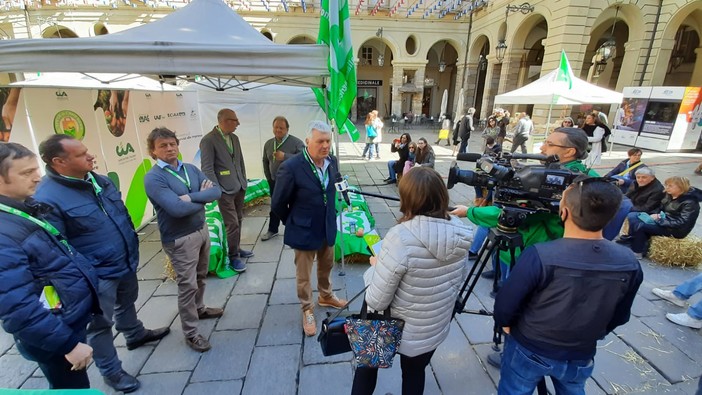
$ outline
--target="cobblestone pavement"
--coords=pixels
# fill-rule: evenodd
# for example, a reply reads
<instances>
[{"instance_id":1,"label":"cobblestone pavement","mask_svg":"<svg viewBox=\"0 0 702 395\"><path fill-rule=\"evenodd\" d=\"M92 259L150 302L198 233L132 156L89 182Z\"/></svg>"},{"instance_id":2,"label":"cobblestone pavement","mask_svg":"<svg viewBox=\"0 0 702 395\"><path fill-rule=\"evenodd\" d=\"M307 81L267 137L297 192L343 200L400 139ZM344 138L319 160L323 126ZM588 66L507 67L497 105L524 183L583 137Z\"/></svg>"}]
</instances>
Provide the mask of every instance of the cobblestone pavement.
<instances>
[{"instance_id":1,"label":"cobblestone pavement","mask_svg":"<svg viewBox=\"0 0 702 395\"><path fill-rule=\"evenodd\" d=\"M268 205L249 208L244 224L242 244L256 253L248 262L248 270L240 276L228 279L208 278L205 303L226 308L223 318L201 322L201 332L211 340L213 350L202 354L192 351L185 345L177 312L175 283L164 279L164 256L155 224L150 224L140 231L140 294L137 303L140 317L149 328L170 326L172 331L165 339L128 352L123 337L118 335L115 341L125 369L140 379L142 386L138 394L345 394L350 392L353 373L349 354L324 358L315 338L304 337L301 328L301 314L295 291L293 251L283 245L282 235L262 243L258 236L266 231ZM586 394L654 393L694 394L702 369L702 340L700 332L674 325L665 319L665 313L684 310L652 296L651 288L673 286L697 273L692 270L664 268L643 260L645 278L633 307L631 321L600 342L593 377L588 382ZM500 372L486 363L486 357L491 352L492 322L489 317L461 314L452 322L449 336L436 352L427 371L426 394L495 394ZM365 191L397 196L397 187L382 185L387 173L386 160L395 157L388 150L392 135L386 132L381 149L382 160L364 161L359 158L364 144L341 142L342 173L350 175L350 183L362 186ZM46 388L47 384L35 364L24 360L15 350L12 337L0 330L0 388ZM668 154L645 152L643 161L654 166L660 180L674 174L687 175L697 187L702 186L702 179L691 172L702 159L701 154ZM347 263L342 277L340 265L336 265L333 274L334 287L339 297L351 297L362 288L362 274L368 264ZM398 202L368 198L368 204L376 219L378 231L384 235L399 215ZM394 367L380 372L376 394L400 394L401 381L399 360ZM492 309L489 281L481 280L468 304L471 309ZM436 146L437 170L445 176L452 160L450 147ZM453 204L465 204L473 198L472 187L458 185L449 192ZM615 147L615 151L605 154L601 168L608 169L625 157L626 147ZM94 365L89 370L92 385L108 394L113 393L103 382ZM414 138L425 136L432 144L438 131L427 129L410 129ZM469 148L478 151L480 137L473 137ZM318 307L316 316L319 324L327 309ZM699 222L693 233L702 235ZM354 303L351 310L358 310L361 303ZM467 162L463 168L473 168Z\"/></svg>"}]
</instances>

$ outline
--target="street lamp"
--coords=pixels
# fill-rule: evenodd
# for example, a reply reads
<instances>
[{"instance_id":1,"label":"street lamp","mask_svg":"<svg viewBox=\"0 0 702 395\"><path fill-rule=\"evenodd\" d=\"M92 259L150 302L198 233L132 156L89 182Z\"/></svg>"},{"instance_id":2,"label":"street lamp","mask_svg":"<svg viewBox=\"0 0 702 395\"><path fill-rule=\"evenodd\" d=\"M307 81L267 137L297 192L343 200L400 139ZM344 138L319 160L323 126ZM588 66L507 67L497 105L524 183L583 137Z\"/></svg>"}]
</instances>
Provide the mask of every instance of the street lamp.
<instances>
[{"instance_id":1,"label":"street lamp","mask_svg":"<svg viewBox=\"0 0 702 395\"><path fill-rule=\"evenodd\" d=\"M506 41L504 39L499 40L498 44L496 47L496 58L498 62L502 62L505 56L505 53L507 49Z\"/></svg>"},{"instance_id":2,"label":"street lamp","mask_svg":"<svg viewBox=\"0 0 702 395\"><path fill-rule=\"evenodd\" d=\"M618 5L616 8L614 20L611 33L607 40L599 47L596 53L596 73L600 74L606 67L607 62L615 56L616 52L616 41L614 35L617 19L619 7Z\"/></svg>"}]
</instances>

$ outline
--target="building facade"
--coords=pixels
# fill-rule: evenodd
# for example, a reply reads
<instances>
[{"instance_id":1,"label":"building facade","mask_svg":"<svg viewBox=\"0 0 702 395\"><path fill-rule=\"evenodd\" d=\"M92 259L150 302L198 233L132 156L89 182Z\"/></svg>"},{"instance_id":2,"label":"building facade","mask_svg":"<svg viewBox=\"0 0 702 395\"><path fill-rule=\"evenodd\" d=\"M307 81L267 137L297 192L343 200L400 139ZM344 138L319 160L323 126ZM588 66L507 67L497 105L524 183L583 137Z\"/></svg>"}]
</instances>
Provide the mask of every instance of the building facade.
<instances>
[{"instance_id":1,"label":"building facade","mask_svg":"<svg viewBox=\"0 0 702 395\"><path fill-rule=\"evenodd\" d=\"M394 115L399 119L404 115L415 121L437 120L442 113L453 116L469 107L475 107L484 119L494 108L494 96L521 87L558 67L561 50L565 50L575 75L598 85L620 91L626 86L702 86L702 0L593 0L589 2L574 0L545 0L513 5L508 0L370 0L353 0L349 3L353 43L357 53L358 99L352 117L362 119L369 110L377 109L386 119ZM156 20L183 6L184 2L113 0L14 1L0 1L0 33L3 39L84 37L113 33ZM320 1L307 2L235 0L227 3L274 43L307 44L316 42ZM509 106L507 110L531 112L537 121L545 119L546 109L539 106ZM0 78L0 83L7 83L22 76L5 75ZM462 109L457 108L462 91L464 101Z\"/></svg>"}]
</instances>

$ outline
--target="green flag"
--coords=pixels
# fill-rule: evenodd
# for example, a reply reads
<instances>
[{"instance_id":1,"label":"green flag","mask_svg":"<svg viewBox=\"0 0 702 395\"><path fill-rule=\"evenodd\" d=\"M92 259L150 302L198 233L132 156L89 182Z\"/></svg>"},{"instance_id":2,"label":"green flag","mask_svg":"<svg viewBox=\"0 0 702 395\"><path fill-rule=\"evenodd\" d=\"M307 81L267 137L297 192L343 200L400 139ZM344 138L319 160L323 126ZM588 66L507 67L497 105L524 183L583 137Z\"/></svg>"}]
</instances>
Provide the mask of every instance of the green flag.
<instances>
[{"instance_id":1,"label":"green flag","mask_svg":"<svg viewBox=\"0 0 702 395\"><path fill-rule=\"evenodd\" d=\"M568 84L568 89L572 89L573 77L574 76L566 55L564 50L562 50L560 63L557 75L555 81L562 81Z\"/></svg>"},{"instance_id":2,"label":"green flag","mask_svg":"<svg viewBox=\"0 0 702 395\"><path fill-rule=\"evenodd\" d=\"M355 125L347 118L357 94L357 84L353 50L351 40L350 21L348 7L348 0L322 0L322 5L318 38L317 43L329 46L328 68L330 73L330 82L327 86L327 101L326 103L323 90L319 88L312 88L319 104L327 113L328 118L335 120L340 134L349 133L353 141L358 141L359 135Z\"/></svg>"}]
</instances>

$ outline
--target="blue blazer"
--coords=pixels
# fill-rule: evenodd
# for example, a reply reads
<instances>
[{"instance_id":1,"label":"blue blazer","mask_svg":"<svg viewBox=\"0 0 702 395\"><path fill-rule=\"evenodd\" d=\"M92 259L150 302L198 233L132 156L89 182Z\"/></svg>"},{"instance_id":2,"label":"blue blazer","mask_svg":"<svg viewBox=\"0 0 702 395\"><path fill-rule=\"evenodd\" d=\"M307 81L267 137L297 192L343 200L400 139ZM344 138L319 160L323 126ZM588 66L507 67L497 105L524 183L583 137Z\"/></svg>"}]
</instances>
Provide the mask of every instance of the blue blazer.
<instances>
[{"instance_id":1,"label":"blue blazer","mask_svg":"<svg viewBox=\"0 0 702 395\"><path fill-rule=\"evenodd\" d=\"M325 206L319 179L314 173L304 154L300 154L284 161L278 171L271 206L272 211L279 216L285 225L284 243L294 249L303 250L318 250L325 243L330 246L334 246L336 236L335 181L339 174L338 163L335 157L330 157L331 162L328 168L329 181L324 192L328 198Z\"/></svg>"}]
</instances>

